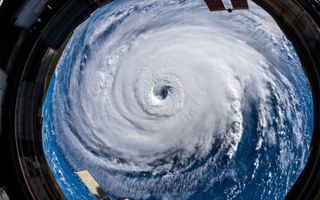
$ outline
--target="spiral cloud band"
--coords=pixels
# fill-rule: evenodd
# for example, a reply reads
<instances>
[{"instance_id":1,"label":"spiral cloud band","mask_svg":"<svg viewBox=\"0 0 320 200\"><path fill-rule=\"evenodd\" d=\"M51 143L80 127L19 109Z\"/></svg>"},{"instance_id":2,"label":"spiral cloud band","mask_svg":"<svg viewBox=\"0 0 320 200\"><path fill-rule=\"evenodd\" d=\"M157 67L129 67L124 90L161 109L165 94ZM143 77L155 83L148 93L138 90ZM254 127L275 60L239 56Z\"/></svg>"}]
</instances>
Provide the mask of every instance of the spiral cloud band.
<instances>
[{"instance_id":1,"label":"spiral cloud band","mask_svg":"<svg viewBox=\"0 0 320 200\"><path fill-rule=\"evenodd\" d=\"M303 102L310 102L311 96L309 91L303 92L296 88L296 84L307 84L294 49L268 14L250 1L250 11L220 12L209 13L203 1L181 1L175 0L149 1L116 1L93 13L91 17L75 30L63 53L56 70L52 98L53 131L58 145L73 170L89 170L104 190L113 197L126 196L134 198L178 199L199 198L203 195L233 198L252 187L258 189L260 197L283 196L301 170L306 159L310 124L303 122L310 114ZM270 190L278 181L284 184ZM214 194L224 184L225 188ZM260 188L261 183L265 183L265 189Z\"/></svg>"}]
</instances>

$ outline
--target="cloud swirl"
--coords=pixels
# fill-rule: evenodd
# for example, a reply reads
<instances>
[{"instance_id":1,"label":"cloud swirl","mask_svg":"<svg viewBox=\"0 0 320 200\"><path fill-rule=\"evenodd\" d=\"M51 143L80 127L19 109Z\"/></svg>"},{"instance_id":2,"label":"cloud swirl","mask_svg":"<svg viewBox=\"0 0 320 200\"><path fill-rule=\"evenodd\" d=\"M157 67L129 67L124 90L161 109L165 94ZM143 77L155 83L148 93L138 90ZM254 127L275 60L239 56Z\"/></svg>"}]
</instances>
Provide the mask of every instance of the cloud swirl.
<instances>
[{"instance_id":1,"label":"cloud swirl","mask_svg":"<svg viewBox=\"0 0 320 200\"><path fill-rule=\"evenodd\" d=\"M301 65L292 48L272 19L254 4L250 3L251 10L231 13L218 12L210 14L202 1L173 1L118 1L98 10L87 20L77 28L67 45L56 69L52 104L54 132L58 144L71 166L78 170L88 169L108 193L114 196L129 196L135 198L155 198L182 199L194 197L202 191L208 192L220 181L226 177L232 177L243 183L248 182L248 178L244 179L238 178L231 166L236 162L246 163L239 146L243 143L251 143L253 154L252 170L246 176L253 178L263 157L263 152L274 146L280 149L275 154L280 164L277 168L286 170L289 165L285 160L281 160L281 155L292 156L288 161L296 161L297 165L305 162L303 156L294 154L293 147L305 149L306 144L299 140L308 128L302 122L307 113L300 107L298 92L290 76ZM288 66L287 60L291 58L296 68L286 73L281 67ZM227 196L231 198L241 192L245 186L240 186ZM246 133L256 139L244 139ZM285 135L291 138L285 144ZM287 190L292 182L284 186Z\"/></svg>"}]
</instances>

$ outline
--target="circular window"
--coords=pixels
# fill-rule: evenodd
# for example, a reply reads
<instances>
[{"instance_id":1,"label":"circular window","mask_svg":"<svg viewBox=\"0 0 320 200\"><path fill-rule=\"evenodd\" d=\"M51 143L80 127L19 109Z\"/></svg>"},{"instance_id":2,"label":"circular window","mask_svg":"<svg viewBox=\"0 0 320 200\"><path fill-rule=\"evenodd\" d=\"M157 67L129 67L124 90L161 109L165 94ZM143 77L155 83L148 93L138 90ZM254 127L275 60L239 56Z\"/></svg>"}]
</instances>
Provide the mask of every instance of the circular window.
<instances>
[{"instance_id":1,"label":"circular window","mask_svg":"<svg viewBox=\"0 0 320 200\"><path fill-rule=\"evenodd\" d=\"M314 120L312 96L306 76L293 46L270 15L260 7L249 1L249 10L236 10L230 13L224 11L210 12L203 1L172 1L118 1L112 2L93 12L91 16L76 28L63 51L47 90L42 112L42 131L44 152L52 172L65 196L73 199L94 198L92 188L88 187L88 177L93 177L92 181L99 189L96 195L107 195L112 198L127 197L137 199L283 199L307 163Z\"/></svg>"}]
</instances>

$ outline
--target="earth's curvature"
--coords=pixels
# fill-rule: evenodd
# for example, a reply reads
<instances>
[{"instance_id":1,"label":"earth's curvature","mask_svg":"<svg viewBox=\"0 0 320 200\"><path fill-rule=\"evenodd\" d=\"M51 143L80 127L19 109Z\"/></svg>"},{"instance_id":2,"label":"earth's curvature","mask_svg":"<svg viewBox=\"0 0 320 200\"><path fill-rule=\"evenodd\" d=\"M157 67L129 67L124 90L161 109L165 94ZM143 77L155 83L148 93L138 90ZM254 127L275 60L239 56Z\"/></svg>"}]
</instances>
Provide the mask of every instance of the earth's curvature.
<instances>
[{"instance_id":1,"label":"earth's curvature","mask_svg":"<svg viewBox=\"0 0 320 200\"><path fill-rule=\"evenodd\" d=\"M250 1L248 10L229 12L222 11L210 13L202 0L143 0L133 1L115 1L97 10L75 30L62 55L48 90L43 110L43 143L48 162L60 186L68 199L86 199L93 198L73 172L88 170L104 191L113 198L128 197L135 199L283 199L306 163L313 120L312 97L308 87L308 82L292 44L288 41L272 18L262 9Z\"/></svg>"}]
</instances>

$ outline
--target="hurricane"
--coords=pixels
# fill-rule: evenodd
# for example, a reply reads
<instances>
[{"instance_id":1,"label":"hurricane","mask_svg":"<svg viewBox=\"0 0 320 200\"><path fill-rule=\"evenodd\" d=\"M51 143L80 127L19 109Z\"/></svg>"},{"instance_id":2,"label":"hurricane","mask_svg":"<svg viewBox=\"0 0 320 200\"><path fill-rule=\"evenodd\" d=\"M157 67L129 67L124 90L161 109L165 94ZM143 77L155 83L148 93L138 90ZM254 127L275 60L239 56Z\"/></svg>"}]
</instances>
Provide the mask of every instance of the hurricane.
<instances>
[{"instance_id":1,"label":"hurricane","mask_svg":"<svg viewBox=\"0 0 320 200\"><path fill-rule=\"evenodd\" d=\"M282 199L294 182L306 163L312 127L312 97L299 60L292 45L268 13L250 1L248 10L228 12L210 12L203 1L185 0L143 0L133 1L115 1L97 10L74 31L63 52L53 76L48 105L43 111L51 118L44 118L44 135L50 122L52 136L65 160L73 171L88 170L106 193L113 198L126 197L140 199ZM45 112L49 106L52 112Z\"/></svg>"}]
</instances>

